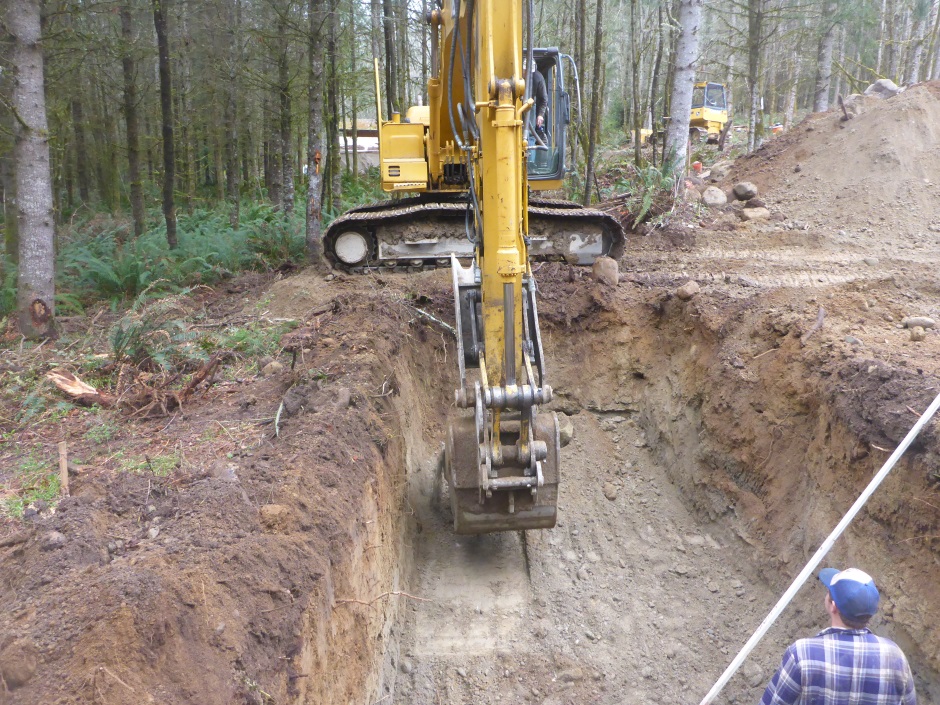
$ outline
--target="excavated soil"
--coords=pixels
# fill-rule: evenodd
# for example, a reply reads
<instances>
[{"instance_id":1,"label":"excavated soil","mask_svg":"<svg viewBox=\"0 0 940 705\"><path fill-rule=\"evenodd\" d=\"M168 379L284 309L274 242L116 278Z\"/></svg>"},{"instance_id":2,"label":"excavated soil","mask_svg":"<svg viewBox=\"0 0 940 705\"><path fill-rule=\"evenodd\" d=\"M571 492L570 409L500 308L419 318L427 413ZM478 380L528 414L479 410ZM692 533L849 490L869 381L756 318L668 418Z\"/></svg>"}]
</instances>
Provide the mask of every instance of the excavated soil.
<instances>
[{"instance_id":1,"label":"excavated soil","mask_svg":"<svg viewBox=\"0 0 940 705\"><path fill-rule=\"evenodd\" d=\"M223 323L236 307L299 321L309 342L275 374L221 379L169 419L120 420L121 433L90 454L67 500L0 533L0 703L386 703L697 703L940 389L940 333L933 327L917 342L900 322L907 316L940 317L940 233L936 144L940 123L936 88L920 85L843 123L834 115L815 116L735 169L760 185L772 219L744 225L731 205L630 239L617 288L594 282L584 269L544 264L537 273L554 411L572 424L572 440L563 450L558 526L552 530L478 537L454 536L435 470L456 377L448 272L321 277L306 272L218 298L207 309ZM930 424L833 550L826 565L858 565L875 575L884 599L873 629L897 640L911 658L922 702L940 702L940 591L940 424ZM757 702L787 643L823 625L822 588L807 583L717 702ZM109 464L114 454L154 447L177 448L180 468L168 475L115 473ZM38 440L80 442L83 416ZM701 288L690 300L675 295L691 279Z\"/></svg>"}]
</instances>

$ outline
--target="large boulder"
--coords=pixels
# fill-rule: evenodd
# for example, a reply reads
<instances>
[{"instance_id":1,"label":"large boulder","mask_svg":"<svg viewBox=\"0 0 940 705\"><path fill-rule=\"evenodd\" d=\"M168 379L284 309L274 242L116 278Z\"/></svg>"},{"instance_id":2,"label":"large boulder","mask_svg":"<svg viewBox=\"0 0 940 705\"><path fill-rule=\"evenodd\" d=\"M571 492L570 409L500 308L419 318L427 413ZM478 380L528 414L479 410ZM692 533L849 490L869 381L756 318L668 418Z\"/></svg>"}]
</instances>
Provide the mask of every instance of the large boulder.
<instances>
[{"instance_id":1,"label":"large boulder","mask_svg":"<svg viewBox=\"0 0 940 705\"><path fill-rule=\"evenodd\" d=\"M724 180L730 173L733 163L729 161L719 161L712 165L710 169L709 178L712 182L718 182Z\"/></svg>"},{"instance_id":2,"label":"large boulder","mask_svg":"<svg viewBox=\"0 0 940 705\"><path fill-rule=\"evenodd\" d=\"M864 96L871 96L879 98L890 98L900 93L902 89L897 86L894 82L889 79L881 78L866 88L864 92Z\"/></svg>"},{"instance_id":3,"label":"large boulder","mask_svg":"<svg viewBox=\"0 0 940 705\"><path fill-rule=\"evenodd\" d=\"M727 196L721 189L715 186L709 186L702 194L702 200L707 206L714 207L725 205L727 202Z\"/></svg>"},{"instance_id":4,"label":"large boulder","mask_svg":"<svg viewBox=\"0 0 940 705\"><path fill-rule=\"evenodd\" d=\"M867 97L861 94L852 94L842 99L842 104L846 113L851 117L857 116L863 113L866 108Z\"/></svg>"},{"instance_id":5,"label":"large boulder","mask_svg":"<svg viewBox=\"0 0 940 705\"><path fill-rule=\"evenodd\" d=\"M746 201L750 200L758 195L758 190L755 184L746 181L744 182L740 182L733 187L733 194L737 200Z\"/></svg>"}]
</instances>

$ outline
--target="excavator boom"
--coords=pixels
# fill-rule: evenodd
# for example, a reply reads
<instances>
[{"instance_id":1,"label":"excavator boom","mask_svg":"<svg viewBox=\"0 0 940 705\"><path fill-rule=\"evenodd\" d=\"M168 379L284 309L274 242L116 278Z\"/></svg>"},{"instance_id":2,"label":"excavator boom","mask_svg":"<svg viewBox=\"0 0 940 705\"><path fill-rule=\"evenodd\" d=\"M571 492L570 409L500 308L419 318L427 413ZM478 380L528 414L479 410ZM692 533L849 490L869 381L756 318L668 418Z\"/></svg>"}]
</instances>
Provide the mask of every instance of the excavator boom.
<instances>
[{"instance_id":1,"label":"excavator boom","mask_svg":"<svg viewBox=\"0 0 940 705\"><path fill-rule=\"evenodd\" d=\"M621 225L607 214L567 202L530 198L530 190L560 188L565 171L565 133L570 117L570 100L566 91L560 51L533 48L533 0L445 0L426 16L431 29L431 74L428 83L428 104L382 120L376 73L382 189L412 196L354 210L334 220L324 235L325 252L335 265L354 271L391 267L451 266L454 287L460 381L455 395L457 409L448 420L443 469L448 482L456 532L468 534L553 527L556 521L560 460L559 426L554 413L539 413L539 407L551 401L539 328L532 259L559 259L574 264L591 264L598 255L621 256L624 237Z\"/></svg>"}]
</instances>

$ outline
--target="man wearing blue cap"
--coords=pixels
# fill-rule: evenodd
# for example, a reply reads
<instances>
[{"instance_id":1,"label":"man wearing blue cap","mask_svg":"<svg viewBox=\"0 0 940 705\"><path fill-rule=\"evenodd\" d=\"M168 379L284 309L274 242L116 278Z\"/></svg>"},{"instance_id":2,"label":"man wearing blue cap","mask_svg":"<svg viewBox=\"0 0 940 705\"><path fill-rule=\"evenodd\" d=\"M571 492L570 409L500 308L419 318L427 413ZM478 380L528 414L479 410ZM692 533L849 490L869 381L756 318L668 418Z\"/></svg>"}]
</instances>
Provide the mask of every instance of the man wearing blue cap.
<instances>
[{"instance_id":1,"label":"man wearing blue cap","mask_svg":"<svg viewBox=\"0 0 940 705\"><path fill-rule=\"evenodd\" d=\"M813 637L798 640L786 650L780 666L763 695L760 705L917 705L912 674L903 652L893 641L873 635L866 626L878 608L879 594L871 576L856 568L839 571L828 567L820 572L819 579L827 589L825 604L831 619L831 626Z\"/></svg>"}]
</instances>

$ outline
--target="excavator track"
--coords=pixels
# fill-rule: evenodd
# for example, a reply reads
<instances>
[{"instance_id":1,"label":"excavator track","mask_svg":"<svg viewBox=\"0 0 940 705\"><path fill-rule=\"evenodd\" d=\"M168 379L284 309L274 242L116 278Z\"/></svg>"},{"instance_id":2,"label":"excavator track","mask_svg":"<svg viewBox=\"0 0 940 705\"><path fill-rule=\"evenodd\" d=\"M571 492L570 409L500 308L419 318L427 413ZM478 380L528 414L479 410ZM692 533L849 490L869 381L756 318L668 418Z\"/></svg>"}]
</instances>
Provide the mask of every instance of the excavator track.
<instances>
[{"instance_id":1,"label":"excavator track","mask_svg":"<svg viewBox=\"0 0 940 705\"><path fill-rule=\"evenodd\" d=\"M473 258L474 245L469 236L471 229L466 197L418 197L382 202L353 209L331 222L324 235L324 252L334 266L347 271L358 272L399 267L414 269L449 267L451 253L460 258ZM610 256L617 259L623 254L625 235L620 222L604 211L586 208L571 201L529 198L529 256L532 261L566 261L573 264L590 264L599 256Z\"/></svg>"}]
</instances>

